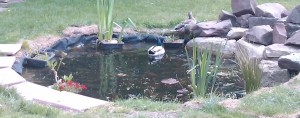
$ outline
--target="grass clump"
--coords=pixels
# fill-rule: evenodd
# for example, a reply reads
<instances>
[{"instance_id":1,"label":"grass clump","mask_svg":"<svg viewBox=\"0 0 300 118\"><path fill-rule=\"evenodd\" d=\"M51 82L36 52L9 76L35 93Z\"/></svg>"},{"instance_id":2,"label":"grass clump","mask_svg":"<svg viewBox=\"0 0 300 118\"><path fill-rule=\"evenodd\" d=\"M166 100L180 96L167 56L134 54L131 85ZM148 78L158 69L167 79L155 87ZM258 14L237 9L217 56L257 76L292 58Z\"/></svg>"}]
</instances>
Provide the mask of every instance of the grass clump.
<instances>
[{"instance_id":1,"label":"grass clump","mask_svg":"<svg viewBox=\"0 0 300 118\"><path fill-rule=\"evenodd\" d=\"M299 110L300 108L300 92L290 89L282 87L276 87L275 90L269 92L265 92L262 94L257 95L253 94L251 94L242 99L243 105L242 103L241 109L248 111L254 112L254 113L267 116L272 116L280 114L286 114L294 112Z\"/></svg>"},{"instance_id":2,"label":"grass clump","mask_svg":"<svg viewBox=\"0 0 300 118\"><path fill-rule=\"evenodd\" d=\"M238 50L236 54L236 58L242 74L245 85L245 89L247 93L250 93L258 89L259 89L261 81L261 71L259 67L260 59L255 58L250 58L250 55L248 55L247 50L244 48L240 47L240 45L237 45L237 50Z\"/></svg>"},{"instance_id":3,"label":"grass clump","mask_svg":"<svg viewBox=\"0 0 300 118\"><path fill-rule=\"evenodd\" d=\"M134 99L122 100L116 101L116 104L119 106L125 107L133 109L137 111L154 111L152 112L159 111L173 111L178 109L181 103L171 102L153 101L149 99L144 98L140 98L138 99Z\"/></svg>"}]
</instances>

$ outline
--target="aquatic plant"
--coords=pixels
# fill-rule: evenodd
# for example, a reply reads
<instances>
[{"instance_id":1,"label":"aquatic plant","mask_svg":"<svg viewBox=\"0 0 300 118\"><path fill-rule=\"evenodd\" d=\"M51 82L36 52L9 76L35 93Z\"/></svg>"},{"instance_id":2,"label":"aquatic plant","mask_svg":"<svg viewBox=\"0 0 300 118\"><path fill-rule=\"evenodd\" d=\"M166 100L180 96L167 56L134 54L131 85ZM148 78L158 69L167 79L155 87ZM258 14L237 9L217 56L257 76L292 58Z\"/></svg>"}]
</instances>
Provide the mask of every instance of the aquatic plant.
<instances>
[{"instance_id":1,"label":"aquatic plant","mask_svg":"<svg viewBox=\"0 0 300 118\"><path fill-rule=\"evenodd\" d=\"M98 36L98 40L112 40L113 28L113 20L112 15L114 3L114 0L97 0L97 4L98 20L98 31L99 29Z\"/></svg>"},{"instance_id":2,"label":"aquatic plant","mask_svg":"<svg viewBox=\"0 0 300 118\"><path fill-rule=\"evenodd\" d=\"M236 59L240 68L243 78L245 85L245 89L247 93L249 93L256 90L260 87L261 77L261 72L259 66L260 59L254 58L250 58L250 57L244 48L240 47L240 45L235 46L237 47Z\"/></svg>"},{"instance_id":3,"label":"aquatic plant","mask_svg":"<svg viewBox=\"0 0 300 118\"><path fill-rule=\"evenodd\" d=\"M121 31L118 38L118 39L119 44L122 40L124 33L125 28L129 26L131 26L135 28L136 28L136 27L135 23L130 19L132 18L127 18L127 19L123 21L124 22L120 24L113 22L113 23L119 27L120 29L121 27Z\"/></svg>"},{"instance_id":4,"label":"aquatic plant","mask_svg":"<svg viewBox=\"0 0 300 118\"><path fill-rule=\"evenodd\" d=\"M212 86L211 93L213 92L215 81L216 83L216 75L221 65L222 54L221 53L221 45L219 48L214 61L214 65L212 65L210 66L212 59L212 52L213 52L212 47L211 45L211 49L207 49L201 50L195 46L195 42L193 38L193 43L192 58L189 58L188 52L186 48L186 51L187 57L189 61L188 60L189 65L189 69L187 72L189 73L192 84L190 85L192 89L194 94L196 97L200 96L205 98L209 83L212 82L211 84ZM202 54L201 52L202 50Z\"/></svg>"}]
</instances>

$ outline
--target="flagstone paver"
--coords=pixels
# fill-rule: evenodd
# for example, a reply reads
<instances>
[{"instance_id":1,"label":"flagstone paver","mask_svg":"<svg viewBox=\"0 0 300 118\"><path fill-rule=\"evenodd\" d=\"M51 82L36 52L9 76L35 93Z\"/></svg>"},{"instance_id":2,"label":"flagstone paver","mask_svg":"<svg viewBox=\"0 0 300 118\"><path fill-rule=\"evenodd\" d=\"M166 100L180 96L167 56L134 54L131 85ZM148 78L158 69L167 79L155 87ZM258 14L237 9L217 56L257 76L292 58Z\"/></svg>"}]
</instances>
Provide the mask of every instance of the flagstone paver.
<instances>
[{"instance_id":1,"label":"flagstone paver","mask_svg":"<svg viewBox=\"0 0 300 118\"><path fill-rule=\"evenodd\" d=\"M1 69L0 70L0 85L3 86L9 86L20 83L27 81L12 69L10 68L3 68Z\"/></svg>"},{"instance_id":2,"label":"flagstone paver","mask_svg":"<svg viewBox=\"0 0 300 118\"><path fill-rule=\"evenodd\" d=\"M21 48L21 44L0 44L0 54L11 55L13 55L17 53Z\"/></svg>"},{"instance_id":3,"label":"flagstone paver","mask_svg":"<svg viewBox=\"0 0 300 118\"><path fill-rule=\"evenodd\" d=\"M0 68L8 68L6 67L11 68L14 63L16 59L16 57L12 56L8 56L10 57L0 57Z\"/></svg>"},{"instance_id":4,"label":"flagstone paver","mask_svg":"<svg viewBox=\"0 0 300 118\"><path fill-rule=\"evenodd\" d=\"M19 94L25 98L25 99L34 101L40 103L56 107L68 110L80 111L84 111L90 108L107 104L109 102L97 99L84 96L77 94L66 92L62 92L49 88L39 85L29 82L26 82L18 84L11 86L16 89Z\"/></svg>"},{"instance_id":5,"label":"flagstone paver","mask_svg":"<svg viewBox=\"0 0 300 118\"><path fill-rule=\"evenodd\" d=\"M0 8L0 13L6 11L8 9L6 8Z\"/></svg>"}]
</instances>

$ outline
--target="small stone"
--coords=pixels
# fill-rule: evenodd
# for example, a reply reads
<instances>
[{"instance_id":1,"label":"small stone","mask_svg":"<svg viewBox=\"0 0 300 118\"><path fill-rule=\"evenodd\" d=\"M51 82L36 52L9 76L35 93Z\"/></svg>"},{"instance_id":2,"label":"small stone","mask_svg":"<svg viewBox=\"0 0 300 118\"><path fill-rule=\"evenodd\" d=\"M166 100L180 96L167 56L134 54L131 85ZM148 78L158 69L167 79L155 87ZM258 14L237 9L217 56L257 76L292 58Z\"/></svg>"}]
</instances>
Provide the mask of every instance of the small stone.
<instances>
[{"instance_id":1,"label":"small stone","mask_svg":"<svg viewBox=\"0 0 300 118\"><path fill-rule=\"evenodd\" d=\"M162 83L169 85L173 85L179 83L179 81L173 78L171 78L167 79L161 80Z\"/></svg>"},{"instance_id":2,"label":"small stone","mask_svg":"<svg viewBox=\"0 0 300 118\"><path fill-rule=\"evenodd\" d=\"M273 44L284 44L287 39L287 33L285 27L286 26L282 23L276 23L274 27L273 28Z\"/></svg>"},{"instance_id":3,"label":"small stone","mask_svg":"<svg viewBox=\"0 0 300 118\"><path fill-rule=\"evenodd\" d=\"M300 54L300 47L293 46L289 46L282 44L274 44L267 46L265 52L266 57L269 58L278 58L282 56L292 54L290 53L295 53L299 52Z\"/></svg>"},{"instance_id":4,"label":"small stone","mask_svg":"<svg viewBox=\"0 0 300 118\"><path fill-rule=\"evenodd\" d=\"M261 86L264 87L271 87L275 85L278 85L282 83L287 82L290 78L290 77L289 73L287 69L282 69L278 66L278 62L276 61L266 60L262 60L259 65L260 70L262 71Z\"/></svg>"},{"instance_id":5,"label":"small stone","mask_svg":"<svg viewBox=\"0 0 300 118\"><path fill-rule=\"evenodd\" d=\"M249 30L247 28L233 27L231 29L227 34L227 38L230 39L238 39L242 38L245 34L245 31Z\"/></svg>"},{"instance_id":6,"label":"small stone","mask_svg":"<svg viewBox=\"0 0 300 118\"><path fill-rule=\"evenodd\" d=\"M252 14L244 14L246 15L242 15L238 17L237 16L237 21L240 25L242 28L249 28L249 18L253 16Z\"/></svg>"},{"instance_id":7,"label":"small stone","mask_svg":"<svg viewBox=\"0 0 300 118\"><path fill-rule=\"evenodd\" d=\"M246 31L245 35L246 39L247 40L251 42L260 43L258 44L268 45L272 44L272 38L273 40L272 33L273 29L268 25L263 25L261 26L255 26L250 29Z\"/></svg>"},{"instance_id":8,"label":"small stone","mask_svg":"<svg viewBox=\"0 0 300 118\"><path fill-rule=\"evenodd\" d=\"M300 53L293 53L289 55L281 56L278 60L278 64L280 68L285 69L297 71L300 71Z\"/></svg>"},{"instance_id":9,"label":"small stone","mask_svg":"<svg viewBox=\"0 0 300 118\"><path fill-rule=\"evenodd\" d=\"M286 8L282 5L278 3L263 3L265 4L258 5L255 9L255 16L262 17L277 18L279 18L287 16L288 12Z\"/></svg>"},{"instance_id":10,"label":"small stone","mask_svg":"<svg viewBox=\"0 0 300 118\"><path fill-rule=\"evenodd\" d=\"M297 31L289 38L288 39L285 43L287 45L295 45L300 46L300 30Z\"/></svg>"},{"instance_id":11,"label":"small stone","mask_svg":"<svg viewBox=\"0 0 300 118\"><path fill-rule=\"evenodd\" d=\"M232 13L230 13L224 10L223 9L219 15L219 21L230 20L232 24L233 27L239 27L240 26L238 22L237 21L236 15L235 17Z\"/></svg>"},{"instance_id":12,"label":"small stone","mask_svg":"<svg viewBox=\"0 0 300 118\"><path fill-rule=\"evenodd\" d=\"M245 58L252 59L263 59L264 57L265 46L263 45L262 45L251 43L247 41L243 38L237 41L237 43L235 53L236 54L240 53L240 51L244 51L243 54L244 52L246 56L249 56ZM238 49L239 48L241 49Z\"/></svg>"},{"instance_id":13,"label":"small stone","mask_svg":"<svg viewBox=\"0 0 300 118\"><path fill-rule=\"evenodd\" d=\"M288 15L287 22L291 23L300 24L300 5L296 6L296 7L292 9L291 13Z\"/></svg>"},{"instance_id":14,"label":"small stone","mask_svg":"<svg viewBox=\"0 0 300 118\"><path fill-rule=\"evenodd\" d=\"M268 25L273 28L278 19L276 18L259 17L251 17L247 20L249 20L249 28L251 28L255 26L266 25Z\"/></svg>"},{"instance_id":15,"label":"small stone","mask_svg":"<svg viewBox=\"0 0 300 118\"><path fill-rule=\"evenodd\" d=\"M195 44L200 50L211 49L212 49L213 56L214 54L215 56L218 52L219 48L221 48L221 51L223 58L234 58L234 52L236 48L235 49L236 41L234 40L227 40L226 38L216 37L198 37L193 40L191 40L185 45L190 48L193 47L194 44L193 43L195 40Z\"/></svg>"},{"instance_id":16,"label":"small stone","mask_svg":"<svg viewBox=\"0 0 300 118\"><path fill-rule=\"evenodd\" d=\"M257 4L256 0L231 0L231 7L234 15L238 17L245 14L250 14L254 15L255 13L255 8L257 5Z\"/></svg>"}]
</instances>

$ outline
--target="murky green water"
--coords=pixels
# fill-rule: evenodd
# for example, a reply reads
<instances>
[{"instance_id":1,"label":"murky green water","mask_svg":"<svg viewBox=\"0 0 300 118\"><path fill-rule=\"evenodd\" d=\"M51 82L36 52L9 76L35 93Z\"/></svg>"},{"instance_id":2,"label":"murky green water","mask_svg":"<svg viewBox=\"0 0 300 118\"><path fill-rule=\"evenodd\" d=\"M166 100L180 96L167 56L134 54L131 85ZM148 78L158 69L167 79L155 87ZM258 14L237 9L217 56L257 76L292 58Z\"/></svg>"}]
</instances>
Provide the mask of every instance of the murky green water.
<instances>
[{"instance_id":1,"label":"murky green water","mask_svg":"<svg viewBox=\"0 0 300 118\"><path fill-rule=\"evenodd\" d=\"M68 52L68 56L63 61L65 64L60 67L59 74L60 76L64 75L68 75L72 73L74 77L74 81L87 85L88 89L82 92L81 94L88 96L106 100L121 99L125 99L131 97L138 97L136 96L148 97L155 100L172 100L176 99L185 101L189 99L191 95L191 91L188 86L190 81L186 72L188 67L184 49L167 50L162 60L155 62L149 62L147 53L147 49L153 44L139 43L137 44L126 44L123 50L117 52L104 54L106 52L97 51L91 48L77 49ZM226 93L241 90L243 85L238 80L237 74L231 72L237 68L234 64L225 63L226 68L222 68L216 84L218 87L218 93ZM47 68L41 69L25 68L23 75L29 81L43 85L48 86L54 83L54 79L52 74ZM179 83L172 85L163 84L160 80L171 78L177 79ZM190 91L186 93L180 93L176 91L182 89L186 89Z\"/></svg>"}]
</instances>

